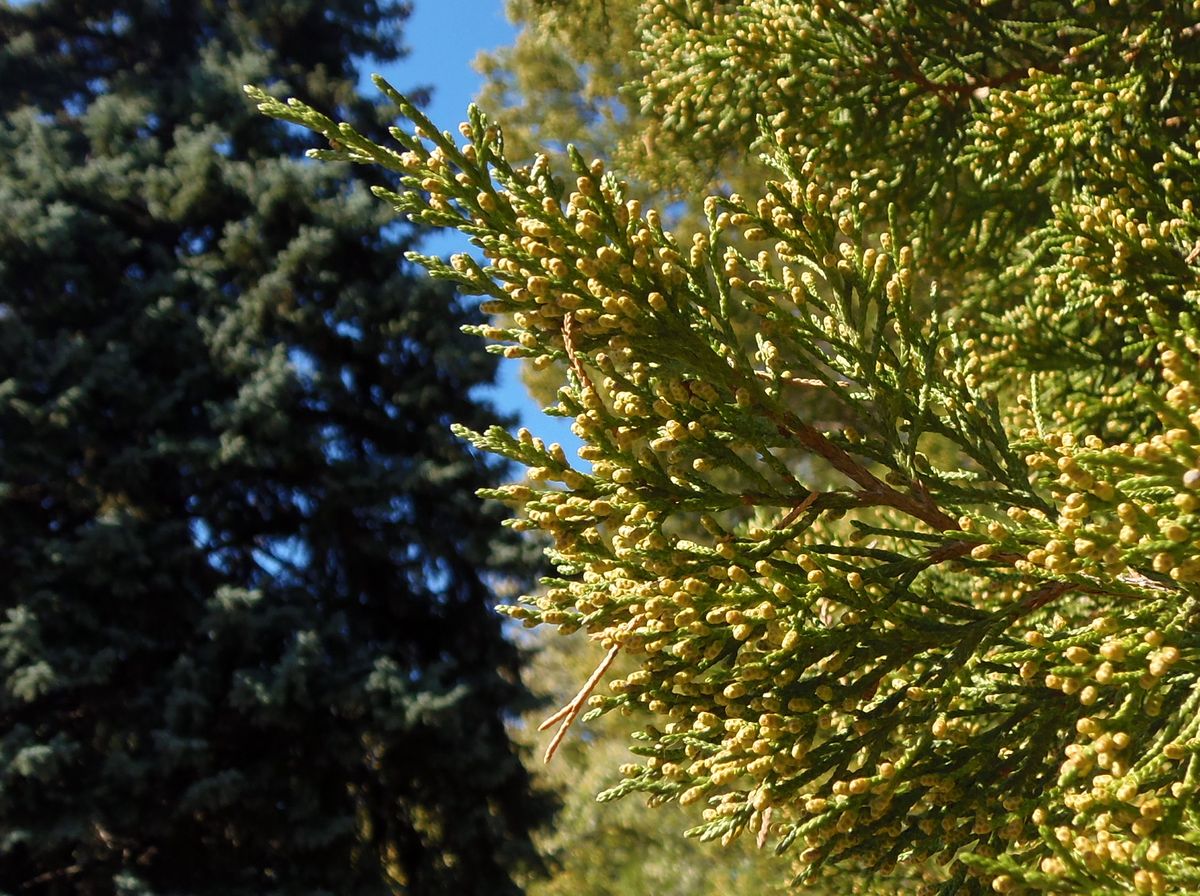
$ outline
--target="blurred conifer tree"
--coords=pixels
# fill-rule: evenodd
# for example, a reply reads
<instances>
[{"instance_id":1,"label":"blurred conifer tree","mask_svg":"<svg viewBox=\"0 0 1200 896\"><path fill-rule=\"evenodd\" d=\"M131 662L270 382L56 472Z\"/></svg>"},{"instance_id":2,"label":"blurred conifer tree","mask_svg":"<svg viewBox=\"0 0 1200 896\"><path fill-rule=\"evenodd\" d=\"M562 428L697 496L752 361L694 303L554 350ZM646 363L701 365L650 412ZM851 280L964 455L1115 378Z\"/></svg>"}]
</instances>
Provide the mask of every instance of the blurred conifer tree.
<instances>
[{"instance_id":1,"label":"blurred conifer tree","mask_svg":"<svg viewBox=\"0 0 1200 896\"><path fill-rule=\"evenodd\" d=\"M370 133L382 132L379 107L360 96L355 59L397 59L406 3L133 1L0 4L0 548L0 892L40 894L500 894L517 892L511 873L530 857L528 832L544 815L504 726L523 701L515 654L491 609L494 584L517 569L495 506L482 509L473 492L504 477L506 464L476 453L448 433L450 420L488 426L498 418L475 390L492 381L495 364L459 327L477 318L474 306L419 275L402 260L415 231L393 224L349 168L314 165L298 157L305 138L247 106L240 85L269 77L346 115Z\"/></svg>"}]
</instances>

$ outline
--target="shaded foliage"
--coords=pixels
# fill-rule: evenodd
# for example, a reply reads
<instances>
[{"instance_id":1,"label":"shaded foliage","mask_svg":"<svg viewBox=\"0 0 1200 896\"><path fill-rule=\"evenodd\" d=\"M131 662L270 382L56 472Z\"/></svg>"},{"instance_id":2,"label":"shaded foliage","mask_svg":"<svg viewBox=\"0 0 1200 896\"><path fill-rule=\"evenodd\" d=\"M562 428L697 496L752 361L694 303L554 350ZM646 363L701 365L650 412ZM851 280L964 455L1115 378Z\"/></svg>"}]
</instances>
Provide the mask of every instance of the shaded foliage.
<instances>
[{"instance_id":1,"label":"shaded foliage","mask_svg":"<svg viewBox=\"0 0 1200 896\"><path fill-rule=\"evenodd\" d=\"M382 109L359 94L354 58L397 59L404 3L46 2L0 5L0 202L0 538L7 564L0 590L0 890L27 893L516 893L510 874L531 858L527 832L544 814L503 726L524 698L516 677L517 658L491 609L496 578L518 572L516 545L499 537L500 509L480 506L474 489L502 481L507 467L465 447L448 433L449 421L498 422L475 391L492 380L495 365L458 327L478 319L474 306L414 273L402 258L414 231L389 223L352 172L297 159L303 136L248 109L239 85L269 76L381 133Z\"/></svg>"}]
</instances>

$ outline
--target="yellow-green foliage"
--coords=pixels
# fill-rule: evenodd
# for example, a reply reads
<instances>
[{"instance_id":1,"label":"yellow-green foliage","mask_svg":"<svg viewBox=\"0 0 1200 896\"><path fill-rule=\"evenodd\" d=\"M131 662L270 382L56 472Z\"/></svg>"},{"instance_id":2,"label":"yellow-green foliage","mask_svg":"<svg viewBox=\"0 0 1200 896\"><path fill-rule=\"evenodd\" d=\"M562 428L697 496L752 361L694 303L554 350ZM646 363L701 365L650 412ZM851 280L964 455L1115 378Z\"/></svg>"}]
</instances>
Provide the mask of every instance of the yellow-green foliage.
<instances>
[{"instance_id":1,"label":"yellow-green foliage","mask_svg":"<svg viewBox=\"0 0 1200 896\"><path fill-rule=\"evenodd\" d=\"M720 184L737 190L762 179L764 170L755 153L745 153L745 145L729 142L727 133L685 132L693 123L668 114L641 87L654 87L674 78L685 83L696 75L706 75L677 56L687 71L679 72L645 38L660 31L667 19L653 5L631 0L506 0L507 16L520 29L512 46L481 54L475 65L485 77L479 103L504 130L509 161L531 161L539 152L560 160L567 143L592 156L603 158L636 183L639 193L669 200L676 213L687 213L703 185ZM734 109L723 91L705 91L706 106ZM688 95L694 98L704 86L688 84ZM752 112L746 134L758 136ZM707 3L705 13L718 4Z\"/></svg>"},{"instance_id":2,"label":"yellow-green foliage","mask_svg":"<svg viewBox=\"0 0 1200 896\"><path fill-rule=\"evenodd\" d=\"M485 260L418 258L434 275L454 279L512 325L479 330L506 355L569 371L557 405L585 444L577 461L526 433L463 434L529 467L528 482L490 492L519 511L515 526L549 534L558 577L507 612L526 623L581 631L635 665L590 698L594 714L634 707L652 716L609 798L636 791L694 808L701 840L760 839L793 856L809 878L837 869L886 875L896 868L937 868L942 892L1175 893L1200 891L1200 515L1200 333L1192 316L1200 299L1200 221L1194 213L1200 126L1180 114L1199 83L1193 5L925 4L758 3L642 5L662 77L644 85L644 101L705 152L754 140L776 173L752 195L697 198L708 226L679 240L604 167L572 154L570 174L508 165L499 130L473 109L458 142L383 84L412 128L395 130L396 148L381 147L303 105L253 92L265 112L325 133L333 148L314 155L377 164L400 174L403 191L377 191L406 216L470 234Z\"/></svg>"},{"instance_id":3,"label":"yellow-green foliage","mask_svg":"<svg viewBox=\"0 0 1200 896\"><path fill-rule=\"evenodd\" d=\"M521 27L512 46L481 53L474 63L485 79L479 101L506 132L506 155L512 160L531 159L551 144L564 148L568 142L598 152L621 141L624 135L636 133L637 101L620 95L620 86L631 77L630 66L637 64L639 9L627 0L597 3L574 0L505 0L507 17Z\"/></svg>"},{"instance_id":4,"label":"yellow-green foliage","mask_svg":"<svg viewBox=\"0 0 1200 896\"><path fill-rule=\"evenodd\" d=\"M649 808L638 798L597 803L596 794L609 786L623 764L634 758L628 749L632 735L642 730L644 719L611 713L585 722L577 722L551 763L539 767L539 783L555 789L563 803L554 825L543 832L536 843L555 870L547 879L533 879L526 883L529 896L618 896L643 893L658 896L722 896L742 892L773 896L787 896L789 868L751 838L742 838L715 861L710 846L682 836L694 823L690 810L673 807ZM562 705L572 698L604 653L581 636L562 638L545 629L530 636L535 652L527 667L526 676L535 692ZM544 714L527 717L516 735L541 753L545 746L535 728ZM636 669L637 664L628 658L614 666L615 675Z\"/></svg>"}]
</instances>

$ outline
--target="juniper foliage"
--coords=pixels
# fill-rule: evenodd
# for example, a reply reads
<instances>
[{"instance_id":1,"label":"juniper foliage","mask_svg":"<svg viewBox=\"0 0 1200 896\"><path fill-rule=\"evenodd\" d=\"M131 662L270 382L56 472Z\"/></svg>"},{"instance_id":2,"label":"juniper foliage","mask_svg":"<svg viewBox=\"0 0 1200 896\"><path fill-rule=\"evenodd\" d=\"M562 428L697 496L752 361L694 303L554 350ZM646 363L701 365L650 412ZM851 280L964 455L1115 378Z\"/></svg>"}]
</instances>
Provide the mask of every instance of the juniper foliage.
<instances>
[{"instance_id":1,"label":"juniper foliage","mask_svg":"<svg viewBox=\"0 0 1200 896\"><path fill-rule=\"evenodd\" d=\"M769 850L759 849L754 837L741 838L714 858L711 845L681 835L695 824L691 808L674 805L652 807L637 798L596 802L596 794L608 788L619 766L629 761L631 735L640 731L646 721L636 715L608 713L598 717L576 720L550 763L535 768L535 781L553 790L563 803L553 821L534 840L551 873L525 883L528 896L619 896L626 893L652 893L658 896L712 896L748 892L764 896L785 896L791 891L787 869ZM547 716L546 706L563 706L571 701L605 652L581 633L569 638L547 628L523 633L533 648L526 673L536 694L546 702L526 713L515 736L540 755L547 746L538 726ZM618 678L639 668L635 657L617 658L608 673Z\"/></svg>"},{"instance_id":2,"label":"juniper foliage","mask_svg":"<svg viewBox=\"0 0 1200 896\"><path fill-rule=\"evenodd\" d=\"M804 881L839 873L948 893L1159 893L1200 891L1200 640L1200 323L1200 222L1193 202L1200 165L1200 124L1193 113L1200 66L1196 4L749 2L639 4L650 78L634 87L687 172L756 148L773 173L752 194L693 197L706 226L676 233L618 177L571 151L569 172L508 162L501 131L473 107L456 141L382 81L404 122L382 146L304 104L251 91L264 111L329 137L314 157L367 163L401 174L403 190L375 189L404 216L471 236L485 258L419 259L432 273L486 296L499 325L474 328L506 356L566 371L557 406L586 444L577 461L526 433L459 432L528 468L528 482L488 492L521 510L515 527L549 533L559 574L507 612L526 623L580 631L639 666L590 698L591 712L636 711L648 720L607 799L635 792L700 808L699 838L727 842L745 833L797 857Z\"/></svg>"}]
</instances>

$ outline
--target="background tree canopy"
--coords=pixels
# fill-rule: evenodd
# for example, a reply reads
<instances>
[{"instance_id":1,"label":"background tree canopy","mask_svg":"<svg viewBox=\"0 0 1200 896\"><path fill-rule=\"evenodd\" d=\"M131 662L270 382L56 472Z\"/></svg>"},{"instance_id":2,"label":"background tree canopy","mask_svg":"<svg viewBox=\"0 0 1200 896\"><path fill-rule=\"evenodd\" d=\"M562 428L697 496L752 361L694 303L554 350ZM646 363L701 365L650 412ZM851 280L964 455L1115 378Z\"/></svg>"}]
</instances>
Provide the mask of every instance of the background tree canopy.
<instances>
[{"instance_id":1,"label":"background tree canopy","mask_svg":"<svg viewBox=\"0 0 1200 896\"><path fill-rule=\"evenodd\" d=\"M516 660L491 609L494 584L519 571L515 543L500 536L498 506L481 507L473 491L502 481L508 468L450 436L451 420L485 428L500 421L473 389L492 380L495 363L458 327L478 319L474 305L416 275L403 259L415 231L394 224L346 166L314 165L296 157L305 140L294 128L259 117L240 94L243 82L272 79L378 134L391 111L360 95L355 61L396 59L406 5L392 2L43 2L0 5L0 445L0 684L0 891L38 894L517 893L511 874L533 860L528 831L545 816L546 800L535 796L504 725L523 705Z\"/></svg>"}]
</instances>

